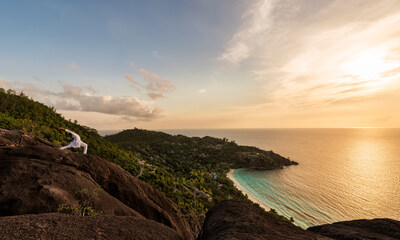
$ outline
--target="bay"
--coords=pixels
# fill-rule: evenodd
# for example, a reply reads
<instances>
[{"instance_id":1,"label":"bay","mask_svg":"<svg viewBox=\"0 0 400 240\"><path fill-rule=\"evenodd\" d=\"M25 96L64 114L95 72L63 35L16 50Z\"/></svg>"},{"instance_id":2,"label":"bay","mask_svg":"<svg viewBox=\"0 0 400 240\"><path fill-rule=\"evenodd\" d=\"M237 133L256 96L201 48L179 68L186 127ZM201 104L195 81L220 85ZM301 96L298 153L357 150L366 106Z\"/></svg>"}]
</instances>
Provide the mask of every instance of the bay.
<instances>
[{"instance_id":1,"label":"bay","mask_svg":"<svg viewBox=\"0 0 400 240\"><path fill-rule=\"evenodd\" d=\"M294 218L295 224L303 228L332 222L365 218L380 218L384 217L400 220L400 129L372 128L347 128L345 129L209 129L161 130L171 134L181 134L189 136L201 136L226 137L242 145L249 145L256 146L265 150L272 150L277 153L292 160L299 162L299 166L290 166L281 170L265 171L243 169L235 170L233 176L246 192L267 208L273 208L285 216Z\"/></svg>"}]
</instances>

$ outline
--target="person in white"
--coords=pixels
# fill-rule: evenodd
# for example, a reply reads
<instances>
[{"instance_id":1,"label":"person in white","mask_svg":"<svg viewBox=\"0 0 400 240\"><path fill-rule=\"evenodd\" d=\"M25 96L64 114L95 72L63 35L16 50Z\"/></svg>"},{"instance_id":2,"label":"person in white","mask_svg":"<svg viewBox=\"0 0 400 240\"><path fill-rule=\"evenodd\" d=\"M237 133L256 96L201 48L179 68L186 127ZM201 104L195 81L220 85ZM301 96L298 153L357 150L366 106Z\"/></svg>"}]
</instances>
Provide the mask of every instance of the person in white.
<instances>
[{"instance_id":1,"label":"person in white","mask_svg":"<svg viewBox=\"0 0 400 240\"><path fill-rule=\"evenodd\" d=\"M88 153L87 152L88 145L82 141L79 135L74 132L67 129L61 128L59 128L59 129L68 133L72 135L73 141L69 144L60 148L60 149L64 149L72 147L74 148L78 148L82 147L84 148L83 153L84 154Z\"/></svg>"}]
</instances>

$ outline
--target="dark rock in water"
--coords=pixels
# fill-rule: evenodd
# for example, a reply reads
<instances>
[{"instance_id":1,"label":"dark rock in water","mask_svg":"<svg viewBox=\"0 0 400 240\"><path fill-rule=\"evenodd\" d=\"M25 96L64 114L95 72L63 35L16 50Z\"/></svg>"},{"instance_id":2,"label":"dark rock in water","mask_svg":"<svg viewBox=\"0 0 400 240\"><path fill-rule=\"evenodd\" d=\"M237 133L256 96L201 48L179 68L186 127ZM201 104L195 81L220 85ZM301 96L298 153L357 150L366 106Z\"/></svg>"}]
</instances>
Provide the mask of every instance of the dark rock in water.
<instances>
[{"instance_id":1,"label":"dark rock in water","mask_svg":"<svg viewBox=\"0 0 400 240\"><path fill-rule=\"evenodd\" d=\"M353 240L382 239L389 240L400 239L400 221L389 219L377 219L367 220L363 219L361 220L354 220L350 221L338 222L331 224L327 224L308 228L307 230L316 233L335 239L348 240Z\"/></svg>"},{"instance_id":2,"label":"dark rock in water","mask_svg":"<svg viewBox=\"0 0 400 240\"><path fill-rule=\"evenodd\" d=\"M176 213L173 208L175 204L152 186L137 179L115 164L93 155L86 155L56 148L53 144L32 136L26 135L19 131L0 130L0 216L3 216L57 212L57 208L62 204L77 204L77 192L83 189L93 190L100 186L101 188L92 200L94 209L101 211L106 215L127 216L133 216L137 218L150 219L163 224L175 230L183 239L193 239L188 223Z\"/></svg>"},{"instance_id":3,"label":"dark rock in water","mask_svg":"<svg viewBox=\"0 0 400 240\"><path fill-rule=\"evenodd\" d=\"M66 240L75 239L83 240L86 239L139 239L143 240L152 239L157 240L174 239L178 240L182 238L172 229L164 225L142 217L128 216L92 216L84 217L53 213L30 215L0 217L0 239L5 240L23 239L27 240L48 239Z\"/></svg>"},{"instance_id":4,"label":"dark rock in water","mask_svg":"<svg viewBox=\"0 0 400 240\"><path fill-rule=\"evenodd\" d=\"M233 240L235 239L240 240L244 239L249 240L261 240L272 239L277 240L300 239L331 239L304 230L288 222L275 218L256 205L229 200L216 205L208 211L203 227L198 237L198 240L223 240L228 239Z\"/></svg>"}]
</instances>

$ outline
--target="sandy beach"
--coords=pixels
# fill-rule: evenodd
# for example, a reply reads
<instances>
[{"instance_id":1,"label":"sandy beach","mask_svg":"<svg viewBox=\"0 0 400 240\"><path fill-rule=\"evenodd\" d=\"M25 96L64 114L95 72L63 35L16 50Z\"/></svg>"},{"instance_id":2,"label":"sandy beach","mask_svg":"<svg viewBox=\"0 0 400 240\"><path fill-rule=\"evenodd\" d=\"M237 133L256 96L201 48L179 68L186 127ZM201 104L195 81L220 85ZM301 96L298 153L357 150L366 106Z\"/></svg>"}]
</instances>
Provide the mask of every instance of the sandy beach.
<instances>
[{"instance_id":1,"label":"sandy beach","mask_svg":"<svg viewBox=\"0 0 400 240\"><path fill-rule=\"evenodd\" d=\"M234 169L230 169L228 173L227 172L227 177L232 181L233 181L235 187L240 190L243 194L247 195L249 199L253 202L258 204L267 211L271 210L260 201L256 198L254 197L248 192L246 190L243 186L239 184L234 177Z\"/></svg>"}]
</instances>

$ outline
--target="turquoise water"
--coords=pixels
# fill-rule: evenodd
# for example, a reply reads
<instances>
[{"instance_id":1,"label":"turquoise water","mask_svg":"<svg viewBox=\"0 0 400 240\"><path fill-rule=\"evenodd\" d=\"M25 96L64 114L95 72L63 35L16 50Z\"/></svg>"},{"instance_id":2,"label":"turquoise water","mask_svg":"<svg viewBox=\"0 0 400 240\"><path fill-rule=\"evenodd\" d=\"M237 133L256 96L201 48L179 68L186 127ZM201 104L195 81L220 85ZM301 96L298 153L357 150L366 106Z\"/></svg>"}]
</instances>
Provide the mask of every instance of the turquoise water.
<instances>
[{"instance_id":1,"label":"turquoise water","mask_svg":"<svg viewBox=\"0 0 400 240\"><path fill-rule=\"evenodd\" d=\"M279 213L289 217L293 217L297 225L303 228L321 224L353 219L385 217L400 220L400 129L358 128L352 129L260 129L220 130L163 130L172 134L182 134L190 136L205 136L226 137L235 141L239 144L256 146L266 150L272 150L299 163L299 166L291 166L282 170L260 171L242 169L234 171L234 177L246 190L250 195L256 198L267 207L276 209Z\"/></svg>"}]
</instances>

